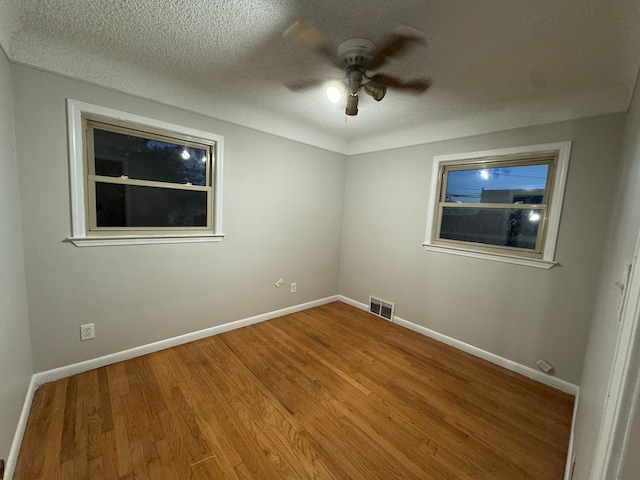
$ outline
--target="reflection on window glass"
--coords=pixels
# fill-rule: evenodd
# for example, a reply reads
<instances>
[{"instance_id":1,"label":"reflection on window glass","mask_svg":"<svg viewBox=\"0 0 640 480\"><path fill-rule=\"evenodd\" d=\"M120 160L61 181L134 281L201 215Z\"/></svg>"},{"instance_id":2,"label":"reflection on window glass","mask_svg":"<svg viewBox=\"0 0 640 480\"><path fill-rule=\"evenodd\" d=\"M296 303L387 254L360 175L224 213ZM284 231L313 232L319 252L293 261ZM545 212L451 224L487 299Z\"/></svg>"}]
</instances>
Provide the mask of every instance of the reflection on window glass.
<instances>
[{"instance_id":1,"label":"reflection on window glass","mask_svg":"<svg viewBox=\"0 0 640 480\"><path fill-rule=\"evenodd\" d=\"M464 208L444 207L443 209L440 238L444 239L493 245L513 247L534 250L536 242L542 211L535 209L514 209Z\"/></svg>"},{"instance_id":2,"label":"reflection on window glass","mask_svg":"<svg viewBox=\"0 0 640 480\"><path fill-rule=\"evenodd\" d=\"M96 218L98 227L206 227L207 213L207 193L202 191L181 190L105 183L96 182Z\"/></svg>"},{"instance_id":3,"label":"reflection on window glass","mask_svg":"<svg viewBox=\"0 0 640 480\"><path fill-rule=\"evenodd\" d=\"M150 139L132 135L96 129L94 131L95 169L96 175L115 177L125 175L132 179L145 180L202 186L206 185L206 178L208 155L207 150L178 144Z\"/></svg>"},{"instance_id":4,"label":"reflection on window glass","mask_svg":"<svg viewBox=\"0 0 640 480\"><path fill-rule=\"evenodd\" d=\"M516 203L529 204L540 204L545 203L544 194L549 166L545 164L534 165L458 170L448 170L446 177L447 182L444 201L455 203L501 203L512 204Z\"/></svg>"}]
</instances>

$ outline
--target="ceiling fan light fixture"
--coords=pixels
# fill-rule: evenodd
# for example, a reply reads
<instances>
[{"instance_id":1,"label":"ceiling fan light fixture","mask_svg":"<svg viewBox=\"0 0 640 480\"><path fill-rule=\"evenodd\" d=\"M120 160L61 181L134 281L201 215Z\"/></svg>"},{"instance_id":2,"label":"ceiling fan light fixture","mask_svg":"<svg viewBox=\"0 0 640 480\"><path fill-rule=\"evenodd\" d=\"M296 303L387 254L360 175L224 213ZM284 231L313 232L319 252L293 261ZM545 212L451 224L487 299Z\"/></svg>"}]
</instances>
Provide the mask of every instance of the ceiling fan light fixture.
<instances>
[{"instance_id":1,"label":"ceiling fan light fixture","mask_svg":"<svg viewBox=\"0 0 640 480\"><path fill-rule=\"evenodd\" d=\"M381 101L384 97L386 93L386 87L373 81L369 81L364 85L364 89L365 93L366 93L377 101Z\"/></svg>"},{"instance_id":2,"label":"ceiling fan light fixture","mask_svg":"<svg viewBox=\"0 0 640 480\"><path fill-rule=\"evenodd\" d=\"M336 54L332 51L331 42L324 39L312 25L296 22L285 32L284 36L292 36L301 43L310 48L339 68L345 76L340 83L334 79L327 83L317 82L305 82L288 85L291 90L298 90L323 84L329 100L341 109L346 105L345 115L354 116L358 115L358 96L362 90L379 103L385 96L388 88L417 94L424 92L432 83L426 79L406 81L399 77L375 72L388 63L391 58L404 53L412 47L425 44L424 39L418 31L405 34L398 32L387 35L379 46L366 38L352 38L344 41L338 45ZM307 41L307 33L316 35L315 41Z\"/></svg>"},{"instance_id":3,"label":"ceiling fan light fixture","mask_svg":"<svg viewBox=\"0 0 640 480\"><path fill-rule=\"evenodd\" d=\"M348 96L348 97L346 109L345 111L346 115L351 116L356 116L358 112L358 95L356 94L352 94Z\"/></svg>"}]
</instances>

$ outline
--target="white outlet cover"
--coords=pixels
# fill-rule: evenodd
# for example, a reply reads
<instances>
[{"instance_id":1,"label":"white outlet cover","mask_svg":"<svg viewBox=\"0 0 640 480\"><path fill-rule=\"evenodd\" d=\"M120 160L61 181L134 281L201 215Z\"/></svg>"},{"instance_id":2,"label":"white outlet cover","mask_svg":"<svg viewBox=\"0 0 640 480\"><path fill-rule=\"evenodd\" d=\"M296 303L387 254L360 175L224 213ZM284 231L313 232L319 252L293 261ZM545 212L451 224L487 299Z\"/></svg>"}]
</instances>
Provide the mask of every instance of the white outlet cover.
<instances>
[{"instance_id":1,"label":"white outlet cover","mask_svg":"<svg viewBox=\"0 0 640 480\"><path fill-rule=\"evenodd\" d=\"M536 363L536 364L540 369L541 370L546 373L549 373L554 370L553 366L543 359L539 359Z\"/></svg>"},{"instance_id":2,"label":"white outlet cover","mask_svg":"<svg viewBox=\"0 0 640 480\"><path fill-rule=\"evenodd\" d=\"M80 337L82 341L91 339L95 338L95 334L94 325L92 322L91 324L87 324L83 325L80 326Z\"/></svg>"}]
</instances>

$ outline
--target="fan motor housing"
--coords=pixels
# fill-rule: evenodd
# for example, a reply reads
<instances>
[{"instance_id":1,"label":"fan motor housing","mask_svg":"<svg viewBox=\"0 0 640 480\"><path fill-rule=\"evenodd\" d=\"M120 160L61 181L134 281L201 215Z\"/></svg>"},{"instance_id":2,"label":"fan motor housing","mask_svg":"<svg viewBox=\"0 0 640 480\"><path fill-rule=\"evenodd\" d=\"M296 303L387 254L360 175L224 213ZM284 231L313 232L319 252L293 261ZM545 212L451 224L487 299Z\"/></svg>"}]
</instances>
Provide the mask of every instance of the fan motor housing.
<instances>
[{"instance_id":1,"label":"fan motor housing","mask_svg":"<svg viewBox=\"0 0 640 480\"><path fill-rule=\"evenodd\" d=\"M370 40L362 38L355 38L344 41L337 47L337 54L340 66L346 68L356 66L360 67L365 70L368 69L375 54L376 50L376 45Z\"/></svg>"}]
</instances>

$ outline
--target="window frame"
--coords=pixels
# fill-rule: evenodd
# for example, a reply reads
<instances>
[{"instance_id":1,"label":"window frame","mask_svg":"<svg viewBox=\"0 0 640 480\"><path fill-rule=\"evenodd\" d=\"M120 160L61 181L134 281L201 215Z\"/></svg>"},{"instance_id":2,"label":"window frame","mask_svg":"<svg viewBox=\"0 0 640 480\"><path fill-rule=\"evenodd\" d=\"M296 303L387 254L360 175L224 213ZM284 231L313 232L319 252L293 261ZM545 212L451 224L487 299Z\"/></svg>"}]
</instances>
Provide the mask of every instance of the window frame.
<instances>
[{"instance_id":1,"label":"window frame","mask_svg":"<svg viewBox=\"0 0 640 480\"><path fill-rule=\"evenodd\" d=\"M556 265L555 254L569 163L572 141L565 141L552 143L455 154L434 156L428 206L425 240L423 244L424 250L548 269ZM552 156L555 160L555 167L549 171L545 188L546 204L546 213L539 228L535 251L494 245L443 239L438 238L441 222L441 213L446 203L441 201L446 183L444 176L446 171L486 166L486 168L541 163L541 160L550 160ZM524 210L540 209L540 205L531 204L515 207ZM485 204L474 204L460 208L485 208ZM498 208L505 209L513 207L512 205L504 204ZM486 204L491 208L493 204Z\"/></svg>"},{"instance_id":2,"label":"window frame","mask_svg":"<svg viewBox=\"0 0 640 480\"><path fill-rule=\"evenodd\" d=\"M132 245L137 244L220 242L224 236L222 228L222 198L223 152L224 138L219 135L104 107L67 99L67 108L71 196L72 234L67 240L78 246ZM210 181L208 197L208 219L206 227L155 227L149 228L122 227L98 228L92 226L91 203L93 197L88 175L93 171L88 164L88 149L92 142L86 138L85 118L90 122L99 122L107 124L117 129L138 130L144 136L166 137L210 147L210 161L207 168ZM126 183L126 180L117 180L112 183ZM203 188L194 186L194 191ZM131 183L143 183L146 181L136 181Z\"/></svg>"}]
</instances>

